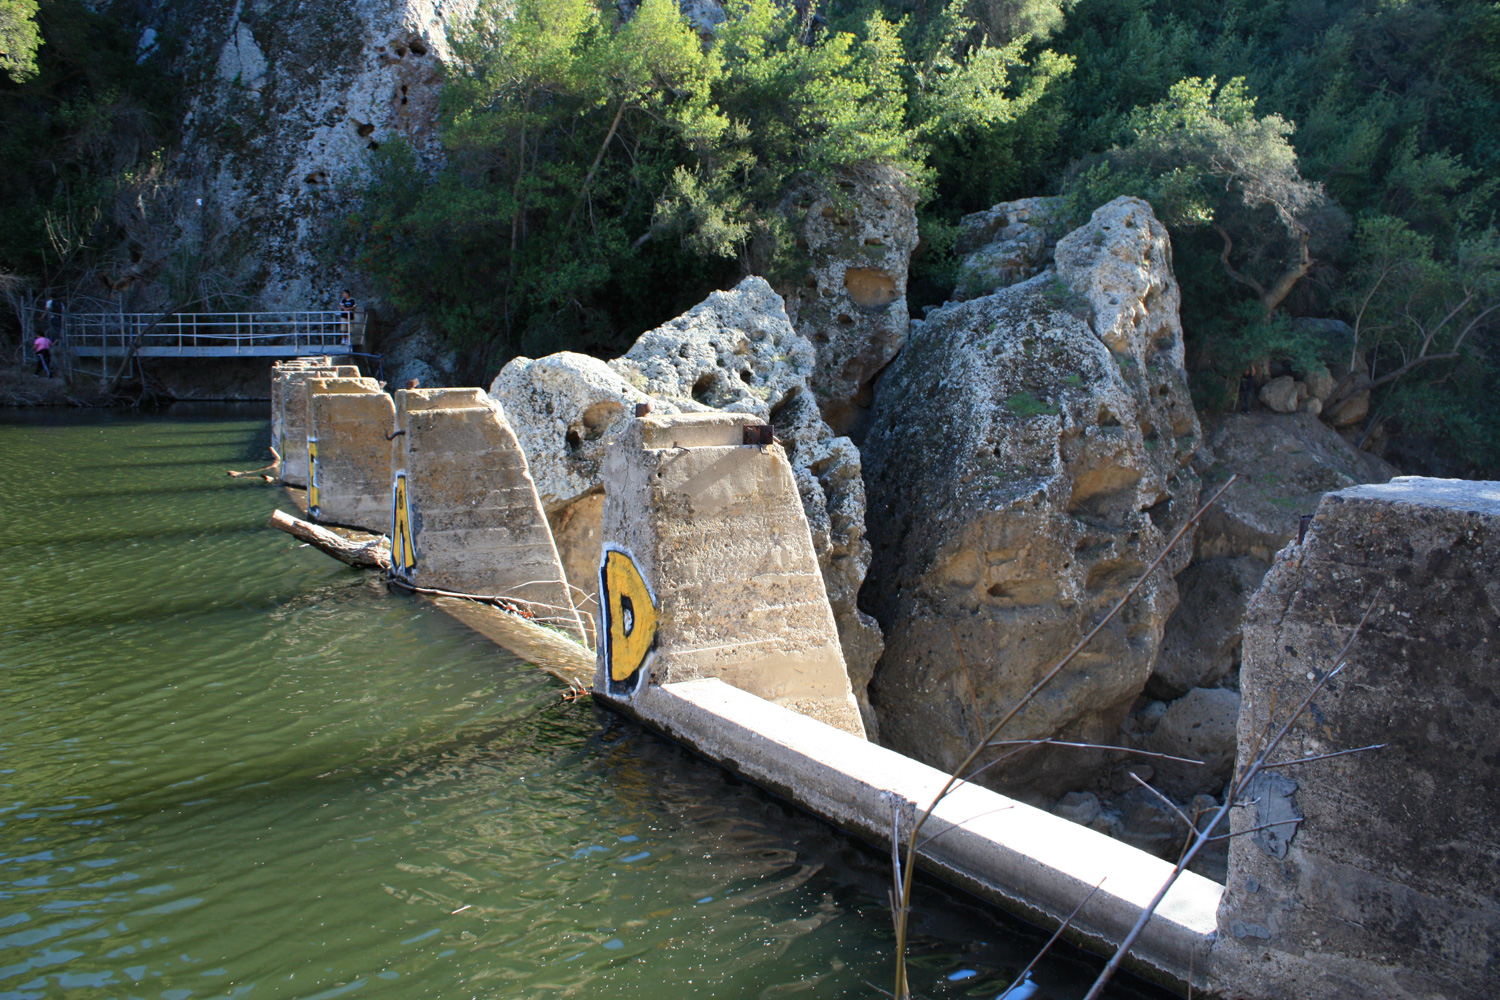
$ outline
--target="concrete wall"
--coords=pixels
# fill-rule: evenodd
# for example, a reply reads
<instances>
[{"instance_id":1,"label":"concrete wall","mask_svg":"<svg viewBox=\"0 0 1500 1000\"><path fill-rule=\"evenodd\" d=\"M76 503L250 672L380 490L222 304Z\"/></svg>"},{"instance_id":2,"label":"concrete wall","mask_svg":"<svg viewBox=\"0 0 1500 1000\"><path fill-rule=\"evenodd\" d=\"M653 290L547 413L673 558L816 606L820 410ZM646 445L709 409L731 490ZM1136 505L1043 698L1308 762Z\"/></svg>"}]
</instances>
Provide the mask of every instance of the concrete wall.
<instances>
[{"instance_id":1,"label":"concrete wall","mask_svg":"<svg viewBox=\"0 0 1500 1000\"><path fill-rule=\"evenodd\" d=\"M395 407L389 394L361 385L364 391L320 392L313 387L326 384L328 380L311 380L307 383L309 394L309 453L310 459L309 510L315 520L387 534L391 526L391 444L388 438L394 423Z\"/></svg>"},{"instance_id":2,"label":"concrete wall","mask_svg":"<svg viewBox=\"0 0 1500 1000\"><path fill-rule=\"evenodd\" d=\"M1246 762L1270 725L1280 725L1326 671L1373 599L1376 608L1350 651L1347 668L1332 680L1272 759L1281 762L1384 742L1384 750L1277 768L1233 816L1236 833L1282 820L1278 826L1232 840L1228 884L1214 957L1214 976L1236 996L1314 1000L1476 998L1500 995L1500 605L1500 484L1400 477L1387 484L1352 487L1325 497L1303 542L1285 547L1245 614L1239 754Z\"/></svg>"},{"instance_id":3,"label":"concrete wall","mask_svg":"<svg viewBox=\"0 0 1500 1000\"><path fill-rule=\"evenodd\" d=\"M558 555L523 454L501 410L480 389L467 396L452 390L399 390L394 404L399 424L392 459L392 545L397 574L416 586L468 594L505 597L534 604L538 617L548 617L582 642L585 633L573 606Z\"/></svg>"},{"instance_id":4,"label":"concrete wall","mask_svg":"<svg viewBox=\"0 0 1500 1000\"><path fill-rule=\"evenodd\" d=\"M319 357L297 358L274 362L270 368L271 432L271 445L280 452L281 431L282 427L281 394L284 383L283 376L291 372L313 368L332 368L332 361L326 356Z\"/></svg>"},{"instance_id":5,"label":"concrete wall","mask_svg":"<svg viewBox=\"0 0 1500 1000\"><path fill-rule=\"evenodd\" d=\"M636 703L633 710L646 714L657 685L710 676L859 736L864 735L802 505L784 452L779 445L744 445L744 426L763 424L751 415L717 412L648 417L630 422L610 448L605 460L599 669L595 687L604 697Z\"/></svg>"},{"instance_id":6,"label":"concrete wall","mask_svg":"<svg viewBox=\"0 0 1500 1000\"><path fill-rule=\"evenodd\" d=\"M273 392L277 392L275 384L280 383L279 395L280 425L274 440L282 461L281 478L286 484L306 487L308 474L307 440L307 413L305 383L309 378L359 378L357 366L332 366L291 370L279 374L273 381Z\"/></svg>"}]
</instances>

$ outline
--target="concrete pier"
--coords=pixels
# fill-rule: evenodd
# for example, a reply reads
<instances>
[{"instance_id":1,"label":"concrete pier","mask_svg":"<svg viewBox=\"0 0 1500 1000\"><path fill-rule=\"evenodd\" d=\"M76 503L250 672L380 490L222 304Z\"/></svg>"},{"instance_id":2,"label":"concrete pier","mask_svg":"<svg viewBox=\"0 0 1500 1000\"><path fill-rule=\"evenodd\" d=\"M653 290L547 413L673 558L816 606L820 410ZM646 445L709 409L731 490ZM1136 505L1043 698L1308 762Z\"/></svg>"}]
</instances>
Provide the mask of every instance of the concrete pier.
<instances>
[{"instance_id":1,"label":"concrete pier","mask_svg":"<svg viewBox=\"0 0 1500 1000\"><path fill-rule=\"evenodd\" d=\"M1245 613L1239 750L1241 767L1333 667L1338 652L1373 601L1374 611L1348 651L1347 666L1324 688L1272 757L1273 766L1233 817L1228 884L1212 963L1215 982L1230 996L1311 1000L1456 1000L1500 995L1500 763L1496 740L1500 717L1500 483L1400 477L1384 485L1361 485L1324 496L1305 538L1284 548ZM1303 763L1305 758L1379 744L1385 748Z\"/></svg>"},{"instance_id":2,"label":"concrete pier","mask_svg":"<svg viewBox=\"0 0 1500 1000\"><path fill-rule=\"evenodd\" d=\"M526 603L538 616L583 642L585 631L574 604L524 456L501 410L480 389L470 390L398 390L394 401L398 424L392 444L392 548L396 574L412 585L438 590L507 598Z\"/></svg>"},{"instance_id":3,"label":"concrete pier","mask_svg":"<svg viewBox=\"0 0 1500 1000\"><path fill-rule=\"evenodd\" d=\"M605 460L598 693L646 715L660 685L710 676L860 737L864 735L800 498L785 454L758 417L718 412L648 417L634 421L613 444ZM747 437L761 433L766 444L745 444Z\"/></svg>"},{"instance_id":4,"label":"concrete pier","mask_svg":"<svg viewBox=\"0 0 1500 1000\"><path fill-rule=\"evenodd\" d=\"M391 525L391 446L388 436L394 423L394 401L372 380L312 379L307 382L309 470L308 507L314 520L386 534Z\"/></svg>"},{"instance_id":5,"label":"concrete pier","mask_svg":"<svg viewBox=\"0 0 1500 1000\"><path fill-rule=\"evenodd\" d=\"M280 425L276 436L273 440L282 459L281 478L286 484L305 487L308 482L307 427L307 398L304 384L310 378L359 378L358 368L351 365L287 370L273 377L273 394L279 395ZM279 393L275 386L280 383Z\"/></svg>"}]
</instances>

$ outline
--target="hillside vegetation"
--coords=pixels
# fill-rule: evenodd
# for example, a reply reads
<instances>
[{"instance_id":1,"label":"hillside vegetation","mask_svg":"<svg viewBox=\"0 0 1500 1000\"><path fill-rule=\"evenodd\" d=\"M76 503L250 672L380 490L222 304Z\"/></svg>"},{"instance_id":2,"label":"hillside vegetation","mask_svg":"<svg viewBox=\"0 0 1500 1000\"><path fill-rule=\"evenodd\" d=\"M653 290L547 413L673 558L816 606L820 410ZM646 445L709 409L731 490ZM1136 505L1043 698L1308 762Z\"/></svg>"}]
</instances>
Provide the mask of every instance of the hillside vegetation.
<instances>
[{"instance_id":1,"label":"hillside vegetation","mask_svg":"<svg viewBox=\"0 0 1500 1000\"><path fill-rule=\"evenodd\" d=\"M1196 402L1206 409L1234 407L1242 373L1331 367L1353 392L1373 388L1370 426L1455 473L1492 474L1500 465L1500 236L1500 5L1488 0L1146 0L832 0L820 6L734 0L717 25L689 25L671 0L644 0L629 13L589 0L486 0L458 42L440 111L448 164L431 179L397 142L370 153L367 190L332 239L401 310L421 311L479 367L566 348L611 356L638 333L744 273L796 278L799 188L880 162L903 166L920 189L922 238L910 293L915 306L943 302L953 285L956 220L998 201L1045 193L1063 195L1076 221L1121 192L1146 196L1172 232ZM155 154L171 133L170 38L152 59L135 60L126 15L95 15L76 0L0 1L0 138L10 168L0 191L0 269L55 288L102 261L128 268L128 209L158 178ZM1353 330L1301 322L1300 317L1339 318Z\"/></svg>"}]
</instances>

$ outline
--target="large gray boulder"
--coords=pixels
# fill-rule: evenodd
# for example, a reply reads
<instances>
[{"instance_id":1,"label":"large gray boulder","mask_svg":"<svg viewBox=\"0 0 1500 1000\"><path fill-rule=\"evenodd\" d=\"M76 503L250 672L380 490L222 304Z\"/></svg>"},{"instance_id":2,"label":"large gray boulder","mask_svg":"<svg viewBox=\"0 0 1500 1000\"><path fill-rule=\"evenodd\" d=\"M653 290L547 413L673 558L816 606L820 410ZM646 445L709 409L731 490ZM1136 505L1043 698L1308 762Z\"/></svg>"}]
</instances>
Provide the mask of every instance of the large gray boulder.
<instances>
[{"instance_id":1,"label":"large gray boulder","mask_svg":"<svg viewBox=\"0 0 1500 1000\"><path fill-rule=\"evenodd\" d=\"M906 340L909 318L906 290L911 255L917 244L916 189L909 176L890 166L868 165L849 171L832 181L794 191L785 208L803 217L799 251L805 269L781 288L792 324L814 347L816 358L810 384L826 420L837 435L850 432L868 407L872 380L893 359Z\"/></svg>"},{"instance_id":2,"label":"large gray boulder","mask_svg":"<svg viewBox=\"0 0 1500 1000\"><path fill-rule=\"evenodd\" d=\"M871 556L865 533L865 496L859 452L847 438L833 434L819 412L810 383L817 355L811 343L791 326L781 300L764 279L751 276L729 291L717 291L686 313L642 335L624 356L608 362L570 353L510 361L492 383L489 394L502 405L526 454L571 584L591 596L596 592L603 505L602 464L606 447L641 402L657 413L724 411L751 414L771 422L787 451L809 524L854 691L869 724L873 724L865 688L883 647L878 625L855 605Z\"/></svg>"},{"instance_id":3,"label":"large gray boulder","mask_svg":"<svg viewBox=\"0 0 1500 1000\"><path fill-rule=\"evenodd\" d=\"M1217 463L1208 476L1211 486L1237 473L1240 478L1204 516L1195 545L1199 559L1249 555L1268 565L1276 552L1296 536L1302 515L1313 513L1324 494L1362 483L1386 482L1397 470L1379 458L1357 448L1308 412L1285 415L1253 413L1220 415L1207 422L1207 446Z\"/></svg>"},{"instance_id":4,"label":"large gray boulder","mask_svg":"<svg viewBox=\"0 0 1500 1000\"><path fill-rule=\"evenodd\" d=\"M872 684L884 743L940 767L954 767L975 743L1135 582L1198 502L1199 481L1190 464L1202 441L1183 372L1179 301L1167 232L1140 199L1120 198L1098 210L1089 223L1057 242L1056 269L983 297L942 307L921 324L879 385L873 422L864 446L875 556L863 600L884 626L887 646ZM1150 675L1165 622L1178 600L1172 576L1186 565L1191 549L1182 544L1142 586L1120 616L1001 735L1008 739L1049 738L1109 742ZM1080 785L1098 756L1042 747L986 772L984 781L1018 794L1050 796Z\"/></svg>"}]
</instances>

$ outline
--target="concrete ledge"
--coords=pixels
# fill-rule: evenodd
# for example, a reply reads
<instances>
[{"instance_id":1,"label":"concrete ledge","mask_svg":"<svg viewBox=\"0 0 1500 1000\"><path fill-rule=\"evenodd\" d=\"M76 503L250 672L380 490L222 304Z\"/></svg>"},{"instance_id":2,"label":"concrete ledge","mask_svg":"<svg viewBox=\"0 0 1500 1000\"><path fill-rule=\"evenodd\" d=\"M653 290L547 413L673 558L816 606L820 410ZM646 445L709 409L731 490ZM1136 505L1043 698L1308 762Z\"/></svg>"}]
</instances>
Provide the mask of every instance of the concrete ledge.
<instances>
[{"instance_id":1,"label":"concrete ledge","mask_svg":"<svg viewBox=\"0 0 1500 1000\"><path fill-rule=\"evenodd\" d=\"M595 697L843 829L888 849L893 805L924 810L947 779L936 769L710 678L651 687L627 702L596 690ZM1172 865L1113 839L976 785L965 784L943 801L924 828L924 837L939 834L921 853L924 868L1027 920L1052 929L1102 880L1101 888L1066 935L1076 945L1109 955L1171 872ZM1197 991L1207 988L1203 974L1223 886L1190 872L1182 874L1138 941L1127 966L1140 975L1180 991L1185 990L1191 962Z\"/></svg>"}]
</instances>

